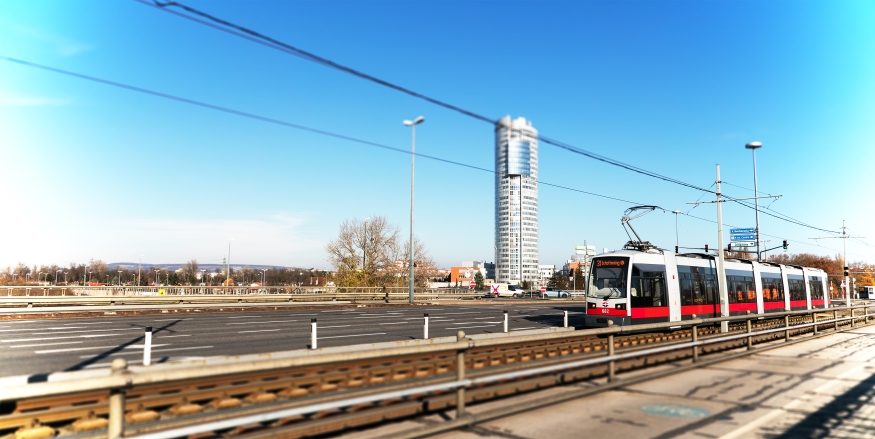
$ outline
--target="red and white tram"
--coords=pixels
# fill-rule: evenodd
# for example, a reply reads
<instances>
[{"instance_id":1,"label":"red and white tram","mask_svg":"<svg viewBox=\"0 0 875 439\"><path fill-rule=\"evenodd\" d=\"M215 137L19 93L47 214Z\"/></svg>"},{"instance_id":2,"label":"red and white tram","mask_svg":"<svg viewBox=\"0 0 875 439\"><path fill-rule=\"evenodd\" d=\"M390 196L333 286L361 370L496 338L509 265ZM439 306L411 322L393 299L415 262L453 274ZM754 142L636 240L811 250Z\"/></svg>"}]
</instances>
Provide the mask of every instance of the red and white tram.
<instances>
[{"instance_id":1,"label":"red and white tram","mask_svg":"<svg viewBox=\"0 0 875 439\"><path fill-rule=\"evenodd\" d=\"M695 314L698 318L720 317L720 303L717 279L717 256L705 254L678 254L655 249L643 250L622 250L601 254L592 259L586 294L587 307L586 326L606 326L609 319L619 325L688 320ZM725 262L726 283L730 315L746 314L748 310L753 314L829 307L826 272L819 269L727 258Z\"/></svg>"}]
</instances>

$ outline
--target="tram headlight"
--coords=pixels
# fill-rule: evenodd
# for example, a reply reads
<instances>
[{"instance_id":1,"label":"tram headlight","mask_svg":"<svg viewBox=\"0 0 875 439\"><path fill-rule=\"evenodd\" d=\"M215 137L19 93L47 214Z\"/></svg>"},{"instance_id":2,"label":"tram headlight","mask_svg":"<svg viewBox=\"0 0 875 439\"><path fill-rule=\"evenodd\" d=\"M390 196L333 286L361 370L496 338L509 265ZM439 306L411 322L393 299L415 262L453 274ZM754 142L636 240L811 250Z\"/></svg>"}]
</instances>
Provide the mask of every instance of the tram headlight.
<instances>
[{"instance_id":1,"label":"tram headlight","mask_svg":"<svg viewBox=\"0 0 875 439\"><path fill-rule=\"evenodd\" d=\"M626 304L624 303L617 303L615 306L616 309L619 310L625 310L626 308Z\"/></svg>"},{"instance_id":2,"label":"tram headlight","mask_svg":"<svg viewBox=\"0 0 875 439\"><path fill-rule=\"evenodd\" d=\"M587 303L588 307L589 308L596 308L596 304L593 302L589 302Z\"/></svg>"}]
</instances>

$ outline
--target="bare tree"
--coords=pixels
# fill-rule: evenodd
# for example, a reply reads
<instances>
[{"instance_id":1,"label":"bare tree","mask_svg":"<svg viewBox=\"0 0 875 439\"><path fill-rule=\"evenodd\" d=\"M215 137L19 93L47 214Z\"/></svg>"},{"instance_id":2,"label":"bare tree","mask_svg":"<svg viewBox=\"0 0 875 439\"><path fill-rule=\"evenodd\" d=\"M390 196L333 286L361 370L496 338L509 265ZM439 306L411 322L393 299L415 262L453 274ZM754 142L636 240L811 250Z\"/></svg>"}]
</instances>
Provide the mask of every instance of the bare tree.
<instances>
[{"instance_id":1,"label":"bare tree","mask_svg":"<svg viewBox=\"0 0 875 439\"><path fill-rule=\"evenodd\" d=\"M375 216L366 220L352 219L343 221L337 238L326 245L328 260L335 268L337 272L335 278L338 286L380 286L385 285L387 271L392 271L396 261L400 255L399 240L399 228L387 222L386 218L381 216Z\"/></svg>"},{"instance_id":2,"label":"bare tree","mask_svg":"<svg viewBox=\"0 0 875 439\"><path fill-rule=\"evenodd\" d=\"M196 259L192 259L186 263L184 267L184 271L186 274L187 279L185 280L189 280L195 276L198 271L199 266Z\"/></svg>"}]
</instances>

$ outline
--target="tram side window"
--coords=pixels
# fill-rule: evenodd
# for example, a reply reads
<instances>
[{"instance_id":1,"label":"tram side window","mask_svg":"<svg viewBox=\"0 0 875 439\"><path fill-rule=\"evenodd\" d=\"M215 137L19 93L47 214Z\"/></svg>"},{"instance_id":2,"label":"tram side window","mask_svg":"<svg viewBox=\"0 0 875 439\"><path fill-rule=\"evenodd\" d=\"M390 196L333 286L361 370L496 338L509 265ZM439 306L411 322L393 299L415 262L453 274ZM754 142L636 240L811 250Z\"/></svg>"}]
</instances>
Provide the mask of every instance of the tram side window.
<instances>
[{"instance_id":1,"label":"tram side window","mask_svg":"<svg viewBox=\"0 0 875 439\"><path fill-rule=\"evenodd\" d=\"M665 272L644 271L633 264L631 288L631 303L633 307L658 307L667 305L665 282Z\"/></svg>"},{"instance_id":2,"label":"tram side window","mask_svg":"<svg viewBox=\"0 0 875 439\"><path fill-rule=\"evenodd\" d=\"M756 302L755 286L754 285L753 277L743 276L727 276L729 287L730 303L745 303Z\"/></svg>"},{"instance_id":3,"label":"tram side window","mask_svg":"<svg viewBox=\"0 0 875 439\"><path fill-rule=\"evenodd\" d=\"M681 305L691 305L714 304L713 286L714 282L713 276L705 276L695 273L679 273L681 290Z\"/></svg>"},{"instance_id":4,"label":"tram side window","mask_svg":"<svg viewBox=\"0 0 875 439\"><path fill-rule=\"evenodd\" d=\"M811 294L811 300L822 300L824 297L824 293L823 288L822 281L819 277L813 276L809 276L809 283Z\"/></svg>"},{"instance_id":5,"label":"tram side window","mask_svg":"<svg viewBox=\"0 0 875 439\"><path fill-rule=\"evenodd\" d=\"M779 278L767 278L763 277L762 279L763 296L763 300L767 302L784 302L783 281Z\"/></svg>"},{"instance_id":6,"label":"tram side window","mask_svg":"<svg viewBox=\"0 0 875 439\"><path fill-rule=\"evenodd\" d=\"M790 299L793 301L797 301L806 300L804 280L800 279L792 279L788 280L790 292Z\"/></svg>"}]
</instances>

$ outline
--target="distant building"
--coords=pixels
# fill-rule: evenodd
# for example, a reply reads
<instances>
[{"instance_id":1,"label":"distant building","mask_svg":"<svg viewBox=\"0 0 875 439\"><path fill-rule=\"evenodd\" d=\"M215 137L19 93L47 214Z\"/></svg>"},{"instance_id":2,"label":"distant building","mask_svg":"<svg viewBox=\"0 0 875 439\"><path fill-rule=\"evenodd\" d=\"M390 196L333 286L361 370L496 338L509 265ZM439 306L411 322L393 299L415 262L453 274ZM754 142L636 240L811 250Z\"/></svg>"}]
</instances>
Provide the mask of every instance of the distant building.
<instances>
[{"instance_id":1,"label":"distant building","mask_svg":"<svg viewBox=\"0 0 875 439\"><path fill-rule=\"evenodd\" d=\"M495 280L500 283L519 283L523 281L535 281L539 278L538 267L538 135L531 122L521 117L511 121L510 116L504 116L496 126L495 154L495 235L496 261Z\"/></svg>"},{"instance_id":2,"label":"distant building","mask_svg":"<svg viewBox=\"0 0 875 439\"><path fill-rule=\"evenodd\" d=\"M480 261L463 261L460 266L455 266L450 268L450 285L457 283L463 286L468 286L474 279L474 277L478 271L484 276L484 281L487 277L487 271L485 266L486 264Z\"/></svg>"},{"instance_id":3,"label":"distant building","mask_svg":"<svg viewBox=\"0 0 875 439\"><path fill-rule=\"evenodd\" d=\"M538 277L541 282L549 280L556 272L556 265L546 265L540 264L542 265L538 265Z\"/></svg>"}]
</instances>

